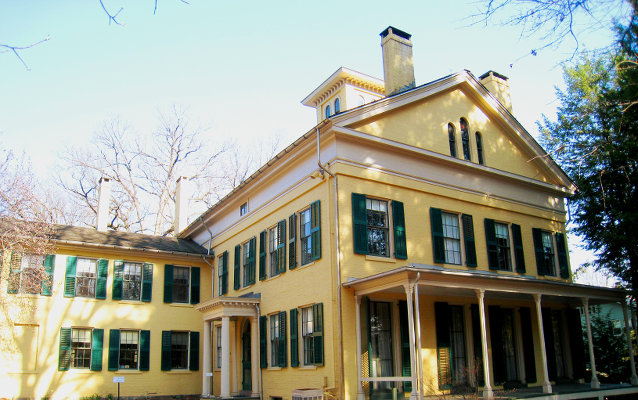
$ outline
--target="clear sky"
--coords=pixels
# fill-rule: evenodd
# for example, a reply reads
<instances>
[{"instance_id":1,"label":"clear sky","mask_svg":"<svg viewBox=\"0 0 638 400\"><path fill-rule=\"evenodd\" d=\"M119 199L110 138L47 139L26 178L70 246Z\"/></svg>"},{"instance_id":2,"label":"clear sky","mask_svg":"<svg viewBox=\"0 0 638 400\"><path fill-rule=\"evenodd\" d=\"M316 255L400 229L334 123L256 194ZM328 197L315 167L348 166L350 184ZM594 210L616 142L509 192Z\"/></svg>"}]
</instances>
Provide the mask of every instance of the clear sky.
<instances>
[{"instance_id":1,"label":"clear sky","mask_svg":"<svg viewBox=\"0 0 638 400\"><path fill-rule=\"evenodd\" d=\"M157 12L153 14L154 0L103 0L112 13L123 7L117 19L125 26L110 24L98 1L0 0L0 43L24 47L50 35L52 39L20 53L31 70L27 71L18 59L10 53L0 54L0 143L30 157L41 179L50 179L58 168L57 157L68 146L86 145L105 120L116 116L130 123L134 130L148 133L156 124L158 112L166 111L174 104L187 108L194 124L207 128L206 135L212 141L236 140L249 147L256 140L278 136L285 146L316 125L315 112L299 102L339 67L346 67L383 79L379 32L391 25L412 34L416 82L420 85L466 68L477 76L492 69L510 78L514 115L535 136L535 122L543 114L554 115L557 106L554 87L563 81L559 62L572 55L573 41L529 56L530 51L541 46L539 41L520 37L520 28L478 24L472 26L469 17L479 11L479 2L453 1L236 1L158 0ZM605 29L580 36L581 48L597 48L611 43L611 34Z\"/></svg>"}]
</instances>

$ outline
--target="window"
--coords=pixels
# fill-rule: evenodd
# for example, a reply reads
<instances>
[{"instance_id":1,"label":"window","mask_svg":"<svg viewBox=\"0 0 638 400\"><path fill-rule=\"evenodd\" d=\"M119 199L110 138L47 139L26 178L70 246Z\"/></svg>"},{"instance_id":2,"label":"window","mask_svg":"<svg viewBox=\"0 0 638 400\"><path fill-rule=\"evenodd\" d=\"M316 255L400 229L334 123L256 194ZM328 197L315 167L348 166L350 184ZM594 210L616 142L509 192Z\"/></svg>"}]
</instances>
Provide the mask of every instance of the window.
<instances>
[{"instance_id":1,"label":"window","mask_svg":"<svg viewBox=\"0 0 638 400\"><path fill-rule=\"evenodd\" d=\"M51 295L54 264L54 255L41 255L30 253L11 252L11 257L7 290L8 293L19 293L34 294Z\"/></svg>"},{"instance_id":2,"label":"window","mask_svg":"<svg viewBox=\"0 0 638 400\"><path fill-rule=\"evenodd\" d=\"M455 128L453 124L452 123L448 123L448 137L449 141L450 155L453 157L457 157L456 143Z\"/></svg>"},{"instance_id":3,"label":"window","mask_svg":"<svg viewBox=\"0 0 638 400\"><path fill-rule=\"evenodd\" d=\"M286 312L281 312L270 316L270 340L271 352L270 365L274 367L286 367Z\"/></svg>"},{"instance_id":4,"label":"window","mask_svg":"<svg viewBox=\"0 0 638 400\"><path fill-rule=\"evenodd\" d=\"M550 232L534 228L533 231L533 237L535 249L537 265L537 270L539 275L547 275L554 276L556 275L555 262L554 241L552 233Z\"/></svg>"},{"instance_id":5,"label":"window","mask_svg":"<svg viewBox=\"0 0 638 400\"><path fill-rule=\"evenodd\" d=\"M500 223L494 223L497 252L497 264L499 269L506 270L511 270L510 242L509 237L509 230L508 225Z\"/></svg>"},{"instance_id":6,"label":"window","mask_svg":"<svg viewBox=\"0 0 638 400\"><path fill-rule=\"evenodd\" d=\"M221 335L222 331L221 330L221 326L217 326L215 327L216 333L216 368L221 368L222 358L222 352Z\"/></svg>"},{"instance_id":7,"label":"window","mask_svg":"<svg viewBox=\"0 0 638 400\"><path fill-rule=\"evenodd\" d=\"M321 257L321 229L320 206L320 201L315 201L310 206L310 207L300 212L299 217L300 256L300 264L305 265Z\"/></svg>"},{"instance_id":8,"label":"window","mask_svg":"<svg viewBox=\"0 0 638 400\"><path fill-rule=\"evenodd\" d=\"M443 211L437 208L430 208L430 215L432 237L434 262L461 265L462 261L463 249L465 258L465 265L471 267L477 267L473 222L472 216L467 214L457 214ZM463 248L461 246L461 236L463 240ZM461 226L459 222L459 216L462 223Z\"/></svg>"},{"instance_id":9,"label":"window","mask_svg":"<svg viewBox=\"0 0 638 400\"><path fill-rule=\"evenodd\" d=\"M460 234L458 215L447 213L442 213L443 231L445 254L445 262L449 264L461 264Z\"/></svg>"},{"instance_id":10,"label":"window","mask_svg":"<svg viewBox=\"0 0 638 400\"><path fill-rule=\"evenodd\" d=\"M357 105L360 106L364 105L366 101L365 102L365 98L361 95L360 94L357 98Z\"/></svg>"},{"instance_id":11,"label":"window","mask_svg":"<svg viewBox=\"0 0 638 400\"><path fill-rule=\"evenodd\" d=\"M111 329L109 333L109 343L108 370L111 371L135 369L142 371L148 371L150 364L150 331L146 330L127 330Z\"/></svg>"},{"instance_id":12,"label":"window","mask_svg":"<svg viewBox=\"0 0 638 400\"><path fill-rule=\"evenodd\" d=\"M248 210L248 208L247 201L240 206L240 216L247 214Z\"/></svg>"},{"instance_id":13,"label":"window","mask_svg":"<svg viewBox=\"0 0 638 400\"><path fill-rule=\"evenodd\" d=\"M468 376L466 355L465 340L464 318L463 307L442 302L435 302L435 315L438 365L439 373L439 389L448 389L464 385L467 381Z\"/></svg>"},{"instance_id":14,"label":"window","mask_svg":"<svg viewBox=\"0 0 638 400\"><path fill-rule=\"evenodd\" d=\"M58 370L61 371L69 370L70 368L87 369L94 371L102 371L102 361L103 339L104 333L103 329L81 328L60 328L59 359Z\"/></svg>"},{"instance_id":15,"label":"window","mask_svg":"<svg viewBox=\"0 0 638 400\"><path fill-rule=\"evenodd\" d=\"M172 370L180 370L188 369L192 371L199 371L199 332L169 331L162 331L162 338L161 370L165 371Z\"/></svg>"},{"instance_id":16,"label":"window","mask_svg":"<svg viewBox=\"0 0 638 400\"><path fill-rule=\"evenodd\" d=\"M352 193L352 207L354 231L354 253L390 257L391 251L390 232L394 233L392 237L394 246L394 258L407 259L406 238L404 216L403 203L396 201L389 202L384 200L369 198L362 194ZM392 211L391 220L389 210L390 203ZM389 227L392 220L392 229Z\"/></svg>"},{"instance_id":17,"label":"window","mask_svg":"<svg viewBox=\"0 0 638 400\"><path fill-rule=\"evenodd\" d=\"M313 329L313 316L312 307L302 308L302 330L303 352L303 364L308 365L313 364L314 360Z\"/></svg>"},{"instance_id":18,"label":"window","mask_svg":"<svg viewBox=\"0 0 638 400\"><path fill-rule=\"evenodd\" d=\"M164 298L164 303L184 303L197 304L200 300L200 267L186 267L169 265L165 265Z\"/></svg>"},{"instance_id":19,"label":"window","mask_svg":"<svg viewBox=\"0 0 638 400\"><path fill-rule=\"evenodd\" d=\"M340 112L340 99L338 98L336 98L334 102L334 110L335 114L341 113Z\"/></svg>"},{"instance_id":20,"label":"window","mask_svg":"<svg viewBox=\"0 0 638 400\"><path fill-rule=\"evenodd\" d=\"M476 144L478 161L479 164L484 165L483 153L483 149L482 136L480 132L476 132L475 135Z\"/></svg>"},{"instance_id":21,"label":"window","mask_svg":"<svg viewBox=\"0 0 638 400\"><path fill-rule=\"evenodd\" d=\"M469 130L467 120L461 117L460 122L461 138L462 142L463 154L465 160L471 161L470 140L468 130Z\"/></svg>"},{"instance_id":22,"label":"window","mask_svg":"<svg viewBox=\"0 0 638 400\"><path fill-rule=\"evenodd\" d=\"M300 223L300 251L301 265L308 264L312 259L312 241L310 232L311 230L311 218L310 209L306 209L300 213L299 217Z\"/></svg>"},{"instance_id":23,"label":"window","mask_svg":"<svg viewBox=\"0 0 638 400\"><path fill-rule=\"evenodd\" d=\"M513 267L512 254L512 246L514 250L514 262L516 266L516 271L520 273L525 273L525 268L522 241L519 225L513 224L509 225L501 222L496 222L491 219L485 219L485 229L489 268L493 270L500 270L511 271ZM510 226L512 235L510 240Z\"/></svg>"},{"instance_id":24,"label":"window","mask_svg":"<svg viewBox=\"0 0 638 400\"><path fill-rule=\"evenodd\" d=\"M120 332L119 366L119 369L138 369L139 340L139 331L128 331L124 330Z\"/></svg>"},{"instance_id":25,"label":"window","mask_svg":"<svg viewBox=\"0 0 638 400\"><path fill-rule=\"evenodd\" d=\"M228 253L226 250L222 255L218 257L218 269L217 267L218 275L218 295L221 296L227 294L228 290Z\"/></svg>"},{"instance_id":26,"label":"window","mask_svg":"<svg viewBox=\"0 0 638 400\"><path fill-rule=\"evenodd\" d=\"M141 274L142 265L137 263L125 263L123 270L123 291L122 298L128 300L139 300L141 293Z\"/></svg>"},{"instance_id":27,"label":"window","mask_svg":"<svg viewBox=\"0 0 638 400\"><path fill-rule=\"evenodd\" d=\"M236 257L241 257L241 270L243 271L242 276L243 287L251 285L255 283L255 256L256 238L251 238L250 240L244 243L236 249L242 255L236 254ZM239 259L236 259L235 268L235 277L236 281L234 287L236 291L240 288L239 275Z\"/></svg>"},{"instance_id":28,"label":"window","mask_svg":"<svg viewBox=\"0 0 638 400\"><path fill-rule=\"evenodd\" d=\"M329 118L331 116L331 112L330 105L326 105L325 110L325 118Z\"/></svg>"},{"instance_id":29,"label":"window","mask_svg":"<svg viewBox=\"0 0 638 400\"><path fill-rule=\"evenodd\" d=\"M74 257L67 257L64 296L71 297L75 296L102 299L106 299L106 282L108 274L108 260L102 259L97 260L93 259Z\"/></svg>"},{"instance_id":30,"label":"window","mask_svg":"<svg viewBox=\"0 0 638 400\"><path fill-rule=\"evenodd\" d=\"M285 271L286 265L286 248L285 244L286 230L286 221L282 220L274 227L268 230L269 250L270 272L270 276L275 276Z\"/></svg>"},{"instance_id":31,"label":"window","mask_svg":"<svg viewBox=\"0 0 638 400\"><path fill-rule=\"evenodd\" d=\"M71 366L74 368L90 368L91 356L91 329L72 329L71 348Z\"/></svg>"},{"instance_id":32,"label":"window","mask_svg":"<svg viewBox=\"0 0 638 400\"><path fill-rule=\"evenodd\" d=\"M132 300L150 302L152 294L153 264L147 263L140 263L128 262L116 260L114 263L114 271L113 292L112 296L114 300Z\"/></svg>"}]
</instances>

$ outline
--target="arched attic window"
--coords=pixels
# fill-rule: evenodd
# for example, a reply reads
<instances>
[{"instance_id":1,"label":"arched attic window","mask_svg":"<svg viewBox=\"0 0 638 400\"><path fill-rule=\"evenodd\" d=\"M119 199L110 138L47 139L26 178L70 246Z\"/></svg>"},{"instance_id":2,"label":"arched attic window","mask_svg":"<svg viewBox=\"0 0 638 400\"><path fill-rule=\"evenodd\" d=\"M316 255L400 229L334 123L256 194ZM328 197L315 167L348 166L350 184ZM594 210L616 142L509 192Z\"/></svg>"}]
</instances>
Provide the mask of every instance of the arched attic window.
<instances>
[{"instance_id":1,"label":"arched attic window","mask_svg":"<svg viewBox=\"0 0 638 400\"><path fill-rule=\"evenodd\" d=\"M450 151L450 155L453 157L457 157L456 144L455 132L455 128L453 124L452 123L448 123L448 134Z\"/></svg>"},{"instance_id":2,"label":"arched attic window","mask_svg":"<svg viewBox=\"0 0 638 400\"><path fill-rule=\"evenodd\" d=\"M469 131L467 120L464 118L460 118L460 125L462 144L463 152L463 156L465 160L471 161L470 144Z\"/></svg>"},{"instance_id":3,"label":"arched attic window","mask_svg":"<svg viewBox=\"0 0 638 400\"><path fill-rule=\"evenodd\" d=\"M331 109L329 103L327 106L326 104L325 111L325 118L329 118L331 114Z\"/></svg>"},{"instance_id":4,"label":"arched attic window","mask_svg":"<svg viewBox=\"0 0 638 400\"><path fill-rule=\"evenodd\" d=\"M481 133L477 131L475 134L476 146L477 150L478 162L479 164L484 165L483 150L482 137Z\"/></svg>"},{"instance_id":5,"label":"arched attic window","mask_svg":"<svg viewBox=\"0 0 638 400\"><path fill-rule=\"evenodd\" d=\"M334 110L335 114L338 114L340 111L340 99L338 98L336 98L334 102Z\"/></svg>"}]
</instances>

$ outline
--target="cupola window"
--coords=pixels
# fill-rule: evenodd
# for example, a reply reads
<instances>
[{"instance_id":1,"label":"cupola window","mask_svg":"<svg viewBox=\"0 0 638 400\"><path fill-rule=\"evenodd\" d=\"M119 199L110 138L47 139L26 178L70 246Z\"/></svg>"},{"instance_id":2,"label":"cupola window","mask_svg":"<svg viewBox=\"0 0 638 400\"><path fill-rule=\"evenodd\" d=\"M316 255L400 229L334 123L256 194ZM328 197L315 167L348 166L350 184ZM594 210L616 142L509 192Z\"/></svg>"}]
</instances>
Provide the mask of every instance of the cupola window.
<instances>
[{"instance_id":1,"label":"cupola window","mask_svg":"<svg viewBox=\"0 0 638 400\"><path fill-rule=\"evenodd\" d=\"M453 124L449 122L448 127L448 135L449 139L450 155L453 157L457 157L456 144L455 132L455 128Z\"/></svg>"}]
</instances>

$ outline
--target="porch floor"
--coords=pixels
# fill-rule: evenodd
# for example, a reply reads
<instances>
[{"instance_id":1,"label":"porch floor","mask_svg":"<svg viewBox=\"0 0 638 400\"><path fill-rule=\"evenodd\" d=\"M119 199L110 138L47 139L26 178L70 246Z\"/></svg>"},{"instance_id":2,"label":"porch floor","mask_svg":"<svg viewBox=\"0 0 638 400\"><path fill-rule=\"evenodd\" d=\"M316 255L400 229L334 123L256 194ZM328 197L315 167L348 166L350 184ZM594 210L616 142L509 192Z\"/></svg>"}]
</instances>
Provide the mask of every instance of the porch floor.
<instances>
[{"instance_id":1,"label":"porch floor","mask_svg":"<svg viewBox=\"0 0 638 400\"><path fill-rule=\"evenodd\" d=\"M600 389L592 389L589 383L582 384L574 383L562 384L552 385L552 393L542 393L542 386L508 390L494 390L494 399L503 400L508 399L515 400L519 399L532 400L574 400L578 399L609 400L623 400L638 399L638 387L627 384L601 384ZM423 398L428 400L453 399L472 399L471 395L465 394L453 395L426 396ZM476 399L484 399L480 394Z\"/></svg>"}]
</instances>

